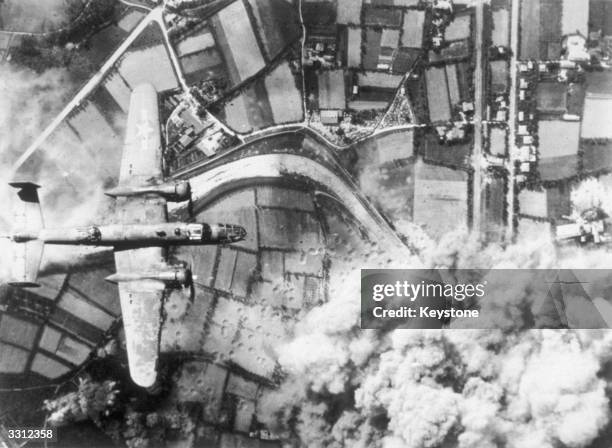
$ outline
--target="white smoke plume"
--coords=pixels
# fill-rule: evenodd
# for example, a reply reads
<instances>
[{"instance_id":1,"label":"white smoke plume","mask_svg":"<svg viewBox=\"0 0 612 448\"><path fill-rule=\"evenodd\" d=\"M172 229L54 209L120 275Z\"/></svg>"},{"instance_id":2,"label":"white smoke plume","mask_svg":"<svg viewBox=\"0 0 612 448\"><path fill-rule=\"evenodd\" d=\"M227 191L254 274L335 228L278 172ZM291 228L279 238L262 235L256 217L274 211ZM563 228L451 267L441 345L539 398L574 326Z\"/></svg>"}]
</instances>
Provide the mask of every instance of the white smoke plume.
<instances>
[{"instance_id":1,"label":"white smoke plume","mask_svg":"<svg viewBox=\"0 0 612 448\"><path fill-rule=\"evenodd\" d=\"M45 225L56 226L87 224L98 217L107 215L104 211L108 206L102 187L109 173L103 168L107 166L105 151L96 153L83 151L86 147L105 148L111 142L92 141L80 142L68 141L58 136L53 136L32 156L36 162L14 173L12 169L16 160L51 121L67 102L73 89L72 80L65 69L51 69L40 74L27 69L18 68L4 64L0 69L0 92L3 100L0 109L0 178L7 182L11 180L30 180L42 185L40 193ZM0 213L0 233L8 233L13 230L12 205L16 199L15 191L6 184L0 187L0 198L5 205ZM49 261L56 265L73 260L83 251L62 247L46 247L43 266ZM0 282L10 279L10 257L3 257L0 267ZM0 244L4 254L10 253L11 246L8 240L2 239ZM93 172L85 167L91 165L92 156L101 170ZM59 172L60 161L62 166L71 168Z\"/></svg>"},{"instance_id":2,"label":"white smoke plume","mask_svg":"<svg viewBox=\"0 0 612 448\"><path fill-rule=\"evenodd\" d=\"M277 348L280 364L289 376L281 388L263 397L259 416L273 429L293 439L298 446L407 448L438 447L499 447L520 448L587 447L610 422L610 404L603 367L612 359L612 331L563 331L545 330L519 331L514 328L515 310L521 310L524 291L509 291L497 305L508 307L504 330L397 330L388 333L359 329L359 267L427 267L570 268L611 266L612 257L604 251L577 256L572 252L560 252L550 241L537 235L522 235L516 244L505 248L493 245L482 248L466 233L449 234L437 243L430 240L412 224L405 223L400 226L418 257L405 251L373 257L367 248L366 261L353 262L336 254L330 275L330 301L310 311L296 327L294 337Z\"/></svg>"},{"instance_id":3,"label":"white smoke plume","mask_svg":"<svg viewBox=\"0 0 612 448\"><path fill-rule=\"evenodd\" d=\"M573 212L579 214L589 209L596 207L600 208L607 214L612 216L612 176L609 175L598 178L591 177L581 181L574 185L571 192L571 199Z\"/></svg>"}]
</instances>

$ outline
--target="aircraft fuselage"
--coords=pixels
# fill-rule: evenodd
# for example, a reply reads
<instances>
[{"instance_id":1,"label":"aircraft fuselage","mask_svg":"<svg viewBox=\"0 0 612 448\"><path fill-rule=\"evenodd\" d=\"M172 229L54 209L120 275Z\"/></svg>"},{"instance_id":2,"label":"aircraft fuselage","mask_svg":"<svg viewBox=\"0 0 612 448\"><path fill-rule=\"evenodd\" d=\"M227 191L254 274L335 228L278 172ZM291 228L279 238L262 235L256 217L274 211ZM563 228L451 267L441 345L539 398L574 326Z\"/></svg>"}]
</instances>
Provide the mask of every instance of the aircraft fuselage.
<instances>
[{"instance_id":1,"label":"aircraft fuselage","mask_svg":"<svg viewBox=\"0 0 612 448\"><path fill-rule=\"evenodd\" d=\"M242 227L229 224L214 224L198 223L171 222L167 223L89 226L69 228L44 228L34 235L27 232L13 234L13 241L20 242L37 239L47 244L72 245L80 245L124 247L163 245L197 245L230 243L240 241L246 236L246 232Z\"/></svg>"}]
</instances>

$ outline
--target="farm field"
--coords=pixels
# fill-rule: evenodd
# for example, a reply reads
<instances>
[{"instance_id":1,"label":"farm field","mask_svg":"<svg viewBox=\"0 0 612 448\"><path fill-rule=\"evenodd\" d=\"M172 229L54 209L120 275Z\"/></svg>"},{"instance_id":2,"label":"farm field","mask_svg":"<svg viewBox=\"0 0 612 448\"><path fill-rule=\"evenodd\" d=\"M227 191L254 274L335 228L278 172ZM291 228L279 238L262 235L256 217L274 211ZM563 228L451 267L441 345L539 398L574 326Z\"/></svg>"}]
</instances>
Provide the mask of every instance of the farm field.
<instances>
[{"instance_id":1,"label":"farm field","mask_svg":"<svg viewBox=\"0 0 612 448\"><path fill-rule=\"evenodd\" d=\"M498 240L503 236L504 230L504 220L506 204L505 181L501 178L492 178L485 188L484 196L485 208L485 230L488 240Z\"/></svg>"},{"instance_id":2,"label":"farm field","mask_svg":"<svg viewBox=\"0 0 612 448\"><path fill-rule=\"evenodd\" d=\"M249 4L257 25L258 32L261 38L268 61L272 60L288 46L299 38L301 34L298 12L295 6L284 0L249 0Z\"/></svg>"},{"instance_id":3,"label":"farm field","mask_svg":"<svg viewBox=\"0 0 612 448\"><path fill-rule=\"evenodd\" d=\"M265 67L265 62L261 52L247 12L244 5L241 1L237 1L222 9L212 20L215 36L215 40L220 47L226 61L232 83L236 85L252 76Z\"/></svg>"},{"instance_id":4,"label":"farm field","mask_svg":"<svg viewBox=\"0 0 612 448\"><path fill-rule=\"evenodd\" d=\"M347 44L347 66L353 68L358 68L361 64L361 29L349 27L347 30L348 35Z\"/></svg>"},{"instance_id":5,"label":"farm field","mask_svg":"<svg viewBox=\"0 0 612 448\"><path fill-rule=\"evenodd\" d=\"M451 117L451 112L449 102L445 72L445 68L431 67L426 72L426 76L427 94L430 118L431 122L449 121Z\"/></svg>"},{"instance_id":6,"label":"farm field","mask_svg":"<svg viewBox=\"0 0 612 448\"><path fill-rule=\"evenodd\" d=\"M118 64L118 71L128 85L132 88L144 82L152 83L158 92L174 89L179 87L178 81L175 74L165 47L162 43L153 47L131 51L127 53ZM155 70L143 70L142 67L155 67Z\"/></svg>"},{"instance_id":7,"label":"farm field","mask_svg":"<svg viewBox=\"0 0 612 448\"><path fill-rule=\"evenodd\" d=\"M491 39L494 46L503 46L507 47L509 44L509 25L510 15L508 9L498 9L493 11L493 26Z\"/></svg>"},{"instance_id":8,"label":"farm field","mask_svg":"<svg viewBox=\"0 0 612 448\"><path fill-rule=\"evenodd\" d=\"M337 16L336 20L338 24L346 24L359 25L362 6L360 1L350 0L337 0Z\"/></svg>"},{"instance_id":9,"label":"farm field","mask_svg":"<svg viewBox=\"0 0 612 448\"><path fill-rule=\"evenodd\" d=\"M540 0L521 0L520 27L520 40L519 59L539 59L540 54L539 50L540 34Z\"/></svg>"},{"instance_id":10,"label":"farm field","mask_svg":"<svg viewBox=\"0 0 612 448\"><path fill-rule=\"evenodd\" d=\"M439 143L437 136L432 133L428 133L425 137L424 142L424 153L423 157L425 161L447 166L456 167L469 167L469 159L471 152L471 146L470 142L459 144L448 145Z\"/></svg>"},{"instance_id":11,"label":"farm field","mask_svg":"<svg viewBox=\"0 0 612 448\"><path fill-rule=\"evenodd\" d=\"M208 48L208 49L182 57L179 60L185 76L187 83L190 84L210 79L227 77L227 73L220 54L215 48Z\"/></svg>"},{"instance_id":12,"label":"farm field","mask_svg":"<svg viewBox=\"0 0 612 448\"><path fill-rule=\"evenodd\" d=\"M177 56L181 57L202 51L215 46L214 38L207 28L203 28L197 32L186 37L176 44L176 48Z\"/></svg>"},{"instance_id":13,"label":"farm field","mask_svg":"<svg viewBox=\"0 0 612 448\"><path fill-rule=\"evenodd\" d=\"M377 68L380 52L380 47L382 35L382 31L368 27L365 32L365 40L363 44L365 49L362 55L362 65L365 70L374 70Z\"/></svg>"},{"instance_id":14,"label":"farm field","mask_svg":"<svg viewBox=\"0 0 612 448\"><path fill-rule=\"evenodd\" d=\"M129 105L131 90L124 80L117 71L113 71L106 79L103 85L104 87L123 111L123 112L127 113L129 109Z\"/></svg>"},{"instance_id":15,"label":"farm field","mask_svg":"<svg viewBox=\"0 0 612 448\"><path fill-rule=\"evenodd\" d=\"M456 17L455 17L453 21L449 24L445 31L445 39L449 41L460 40L469 38L470 34L470 29L471 15L461 15Z\"/></svg>"},{"instance_id":16,"label":"farm field","mask_svg":"<svg viewBox=\"0 0 612 448\"><path fill-rule=\"evenodd\" d=\"M131 9L125 14L121 17L117 23L117 26L127 33L130 33L138 24L145 16L145 14L142 10Z\"/></svg>"},{"instance_id":17,"label":"farm field","mask_svg":"<svg viewBox=\"0 0 612 448\"><path fill-rule=\"evenodd\" d=\"M425 11L409 10L404 13L402 29L401 46L406 47L421 48L423 41L423 29L425 17Z\"/></svg>"},{"instance_id":18,"label":"farm field","mask_svg":"<svg viewBox=\"0 0 612 448\"><path fill-rule=\"evenodd\" d=\"M286 61L272 71L264 80L268 98L275 124L287 123L301 121L303 117L302 102L301 95L297 88L295 79Z\"/></svg>"},{"instance_id":19,"label":"farm field","mask_svg":"<svg viewBox=\"0 0 612 448\"><path fill-rule=\"evenodd\" d=\"M228 126L238 132L244 133L270 126L274 124L274 117L263 81L259 79L248 87L243 89L238 96L230 100L226 103L222 112L222 117Z\"/></svg>"},{"instance_id":20,"label":"farm field","mask_svg":"<svg viewBox=\"0 0 612 448\"><path fill-rule=\"evenodd\" d=\"M468 224L468 175L464 172L444 167L431 165L418 161L415 166L413 221L417 224L422 225L429 236L438 237L446 233L459 228L466 228Z\"/></svg>"}]
</instances>

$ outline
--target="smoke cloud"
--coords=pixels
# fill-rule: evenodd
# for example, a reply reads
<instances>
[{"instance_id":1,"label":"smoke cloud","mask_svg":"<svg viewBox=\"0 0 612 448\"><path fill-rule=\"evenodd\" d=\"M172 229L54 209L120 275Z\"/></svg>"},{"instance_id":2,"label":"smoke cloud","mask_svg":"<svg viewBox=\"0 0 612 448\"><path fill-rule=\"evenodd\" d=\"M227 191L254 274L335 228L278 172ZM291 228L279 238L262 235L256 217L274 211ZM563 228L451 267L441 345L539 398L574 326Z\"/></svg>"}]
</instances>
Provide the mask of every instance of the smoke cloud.
<instances>
[{"instance_id":1,"label":"smoke cloud","mask_svg":"<svg viewBox=\"0 0 612 448\"><path fill-rule=\"evenodd\" d=\"M412 224L405 222L396 227L405 235L411 250L382 255L366 245L360 248L365 258L336 253L331 265L329 302L311 310L296 327L294 336L277 348L279 362L289 376L281 388L263 397L259 417L273 429L301 446L406 448L437 447L587 447L610 423L610 403L603 369L612 357L612 335L607 331L563 331L543 330L521 331L518 316L525 305L525 290L509 291L495 306L500 307L500 330L397 330L386 333L359 329L359 268L393 267L546 268L609 267L612 259L605 251L575 254L575 250L560 251L548 240L535 235L522 235L515 244L505 248L494 245L481 247L467 234L460 231L446 235L438 242L429 239Z\"/></svg>"},{"instance_id":2,"label":"smoke cloud","mask_svg":"<svg viewBox=\"0 0 612 448\"><path fill-rule=\"evenodd\" d=\"M73 87L70 75L65 69L51 69L39 74L27 69L5 65L0 68L0 93L3 98L3 106L0 110L0 178L7 180L30 180L42 185L40 193L45 225L49 227L56 226L85 225L100 217L108 216L109 201L103 194L103 186L111 176L107 150L114 142L104 141L98 136L81 141L67 138L58 132L53 134L21 169L14 173L12 167L17 159L69 101ZM90 251L71 248L50 246L44 249L43 268L49 261L56 267L79 256L86 256ZM3 184L0 188L0 198L6 205L0 213L0 230L4 233L11 233L13 225L12 205L16 199L15 190ZM0 281L10 280L10 257L4 257L0 267ZM7 239L0 239L0 250L10 254L11 244ZM96 148L96 152L87 149Z\"/></svg>"}]
</instances>

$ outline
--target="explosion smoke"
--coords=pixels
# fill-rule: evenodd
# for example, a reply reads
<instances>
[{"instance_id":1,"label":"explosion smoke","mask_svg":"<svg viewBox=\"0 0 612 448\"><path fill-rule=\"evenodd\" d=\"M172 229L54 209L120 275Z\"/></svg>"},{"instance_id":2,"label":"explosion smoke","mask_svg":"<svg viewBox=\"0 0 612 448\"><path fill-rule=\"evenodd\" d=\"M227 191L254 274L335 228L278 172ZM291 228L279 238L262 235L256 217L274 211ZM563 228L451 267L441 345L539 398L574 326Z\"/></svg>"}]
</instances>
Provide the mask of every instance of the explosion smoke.
<instances>
[{"instance_id":1,"label":"explosion smoke","mask_svg":"<svg viewBox=\"0 0 612 448\"><path fill-rule=\"evenodd\" d=\"M290 376L282 387L263 398L260 412L267 424L289 437L293 432L299 446L341 447L370 446L387 448L447 447L527 447L587 447L610 422L610 410L603 367L612 357L612 335L606 331L559 331L549 330L519 331L512 319L514 312L500 313L508 321L499 323L505 330L396 330L388 333L359 330L359 267L370 267L518 267L541 268L610 266L612 258L605 252L577 257L571 252L558 252L550 241L534 236L521 237L515 245L504 248L493 245L481 249L466 233L448 234L438 243L426 239L420 231L415 242L410 239L414 225L403 223L410 247L416 248L419 256L399 252L375 260L369 253L356 265L345 258L335 257L330 275L330 301L310 311L297 326L294 337L278 348L279 363ZM495 306L519 309L525 305L521 290L508 292ZM387 257L402 261L389 266ZM297 423L290 418L297 412Z\"/></svg>"}]
</instances>

